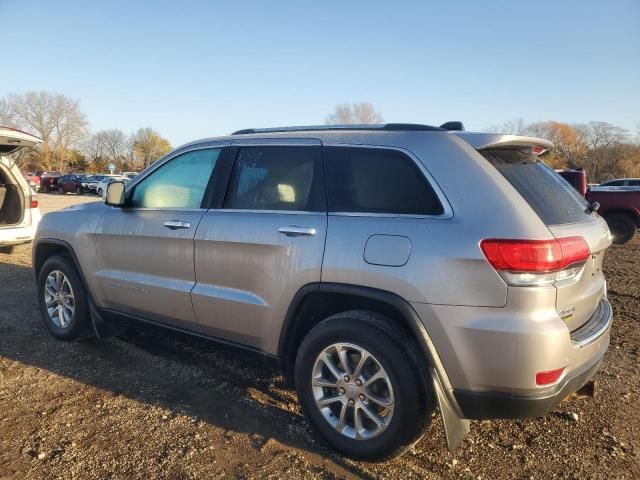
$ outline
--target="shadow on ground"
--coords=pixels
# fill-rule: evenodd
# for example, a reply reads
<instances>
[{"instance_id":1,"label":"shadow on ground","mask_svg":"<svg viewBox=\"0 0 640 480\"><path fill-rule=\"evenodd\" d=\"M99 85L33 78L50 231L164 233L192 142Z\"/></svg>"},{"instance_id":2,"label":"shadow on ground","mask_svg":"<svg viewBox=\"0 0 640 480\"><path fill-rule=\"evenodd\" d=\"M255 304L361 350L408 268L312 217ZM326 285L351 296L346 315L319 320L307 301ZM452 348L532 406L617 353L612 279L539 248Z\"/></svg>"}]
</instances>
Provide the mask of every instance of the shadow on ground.
<instances>
[{"instance_id":1,"label":"shadow on ground","mask_svg":"<svg viewBox=\"0 0 640 480\"><path fill-rule=\"evenodd\" d=\"M0 283L3 293L0 299L0 356L63 376L115 395L121 395L147 405L154 405L232 432L245 433L253 439L255 449L272 439L283 445L304 451L306 455L328 457L351 474L365 477L365 472L344 462L342 458L323 446L307 424L299 411L294 392L287 386L280 372L265 364L259 356L219 345L209 341L156 327L140 324L132 325L122 337L106 339L91 339L69 343L56 340L48 334L37 309L34 283L30 267L0 262Z\"/></svg>"}]
</instances>

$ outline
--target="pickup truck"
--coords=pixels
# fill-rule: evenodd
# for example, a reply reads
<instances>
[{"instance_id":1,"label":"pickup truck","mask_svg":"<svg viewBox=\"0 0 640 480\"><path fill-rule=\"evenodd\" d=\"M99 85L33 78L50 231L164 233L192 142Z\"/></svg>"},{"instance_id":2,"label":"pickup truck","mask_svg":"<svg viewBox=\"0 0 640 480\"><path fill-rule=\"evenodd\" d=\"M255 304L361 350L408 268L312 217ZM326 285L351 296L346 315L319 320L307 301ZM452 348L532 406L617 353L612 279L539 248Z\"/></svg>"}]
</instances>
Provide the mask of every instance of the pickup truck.
<instances>
[{"instance_id":1,"label":"pickup truck","mask_svg":"<svg viewBox=\"0 0 640 480\"><path fill-rule=\"evenodd\" d=\"M587 187L585 171L566 169L565 170L555 170L576 189L592 206L596 201L599 205L598 212L606 221L612 233L614 243L622 244L630 241L635 235L640 225L640 188L634 187L599 186Z\"/></svg>"},{"instance_id":2,"label":"pickup truck","mask_svg":"<svg viewBox=\"0 0 640 480\"><path fill-rule=\"evenodd\" d=\"M57 191L58 187L58 179L63 175L59 172L55 171L36 171L34 175L40 178L40 191L44 192Z\"/></svg>"}]
</instances>

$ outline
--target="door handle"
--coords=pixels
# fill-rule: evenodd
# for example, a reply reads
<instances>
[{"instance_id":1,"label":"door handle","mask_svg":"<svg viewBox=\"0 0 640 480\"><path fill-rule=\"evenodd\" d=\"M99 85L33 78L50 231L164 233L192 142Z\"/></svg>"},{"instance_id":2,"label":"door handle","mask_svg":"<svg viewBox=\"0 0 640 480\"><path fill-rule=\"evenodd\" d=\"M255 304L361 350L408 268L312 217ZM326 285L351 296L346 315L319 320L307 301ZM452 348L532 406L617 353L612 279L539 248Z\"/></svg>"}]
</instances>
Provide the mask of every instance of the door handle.
<instances>
[{"instance_id":1,"label":"door handle","mask_svg":"<svg viewBox=\"0 0 640 480\"><path fill-rule=\"evenodd\" d=\"M316 234L316 229L309 227L303 227L292 225L294 226L279 227L278 232L290 237L303 236L312 236Z\"/></svg>"},{"instance_id":2,"label":"door handle","mask_svg":"<svg viewBox=\"0 0 640 480\"><path fill-rule=\"evenodd\" d=\"M167 221L163 223L163 226L173 230L178 229L187 229L191 227L191 225L189 222L181 221L173 220L175 221Z\"/></svg>"}]
</instances>

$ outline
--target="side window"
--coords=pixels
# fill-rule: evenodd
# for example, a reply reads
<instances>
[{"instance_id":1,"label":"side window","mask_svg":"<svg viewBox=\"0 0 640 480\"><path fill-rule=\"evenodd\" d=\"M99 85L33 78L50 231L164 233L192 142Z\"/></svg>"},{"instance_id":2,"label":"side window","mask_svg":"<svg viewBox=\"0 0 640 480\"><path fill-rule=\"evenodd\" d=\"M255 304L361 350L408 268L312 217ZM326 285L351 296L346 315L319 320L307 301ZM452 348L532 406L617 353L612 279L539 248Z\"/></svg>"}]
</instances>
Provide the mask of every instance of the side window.
<instances>
[{"instance_id":1,"label":"side window","mask_svg":"<svg viewBox=\"0 0 640 480\"><path fill-rule=\"evenodd\" d=\"M329 211L334 212L432 215L441 215L444 210L433 189L414 161L399 151L387 149L348 147L325 147L324 155L327 172Z\"/></svg>"},{"instance_id":2,"label":"side window","mask_svg":"<svg viewBox=\"0 0 640 480\"><path fill-rule=\"evenodd\" d=\"M230 209L305 211L316 211L323 208L319 201L322 186L320 173L319 154L319 147L245 147L240 149L236 159L223 208Z\"/></svg>"},{"instance_id":3,"label":"side window","mask_svg":"<svg viewBox=\"0 0 640 480\"><path fill-rule=\"evenodd\" d=\"M187 152L171 160L136 185L130 200L130 206L134 208L185 208L189 209L200 208L208 182L220 156L221 149L206 149Z\"/></svg>"}]
</instances>

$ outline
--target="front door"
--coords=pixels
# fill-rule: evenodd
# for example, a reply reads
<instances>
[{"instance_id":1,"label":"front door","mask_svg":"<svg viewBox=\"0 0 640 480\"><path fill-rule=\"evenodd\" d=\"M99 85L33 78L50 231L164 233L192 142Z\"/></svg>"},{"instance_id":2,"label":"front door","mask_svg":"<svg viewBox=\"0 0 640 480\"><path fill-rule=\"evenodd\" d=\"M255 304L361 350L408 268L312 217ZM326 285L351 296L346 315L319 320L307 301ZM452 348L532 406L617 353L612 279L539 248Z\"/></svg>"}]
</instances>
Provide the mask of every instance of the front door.
<instances>
[{"instance_id":1,"label":"front door","mask_svg":"<svg viewBox=\"0 0 640 480\"><path fill-rule=\"evenodd\" d=\"M195 283L194 260L194 235L205 211L203 205L214 182L222 148L209 148L188 151L178 155L153 170L138 181L127 192L127 200L124 208L110 207L101 219L97 231L98 277L103 295L104 307L183 328L197 329L190 294Z\"/></svg>"},{"instance_id":2,"label":"front door","mask_svg":"<svg viewBox=\"0 0 640 480\"><path fill-rule=\"evenodd\" d=\"M224 202L204 215L195 238L196 277L197 283L192 293L193 304L199 324L208 334L275 354L283 320L290 303L299 288L307 284L320 281L327 222L325 194L320 142L310 140L305 144L285 146L263 145L239 146Z\"/></svg>"}]
</instances>

